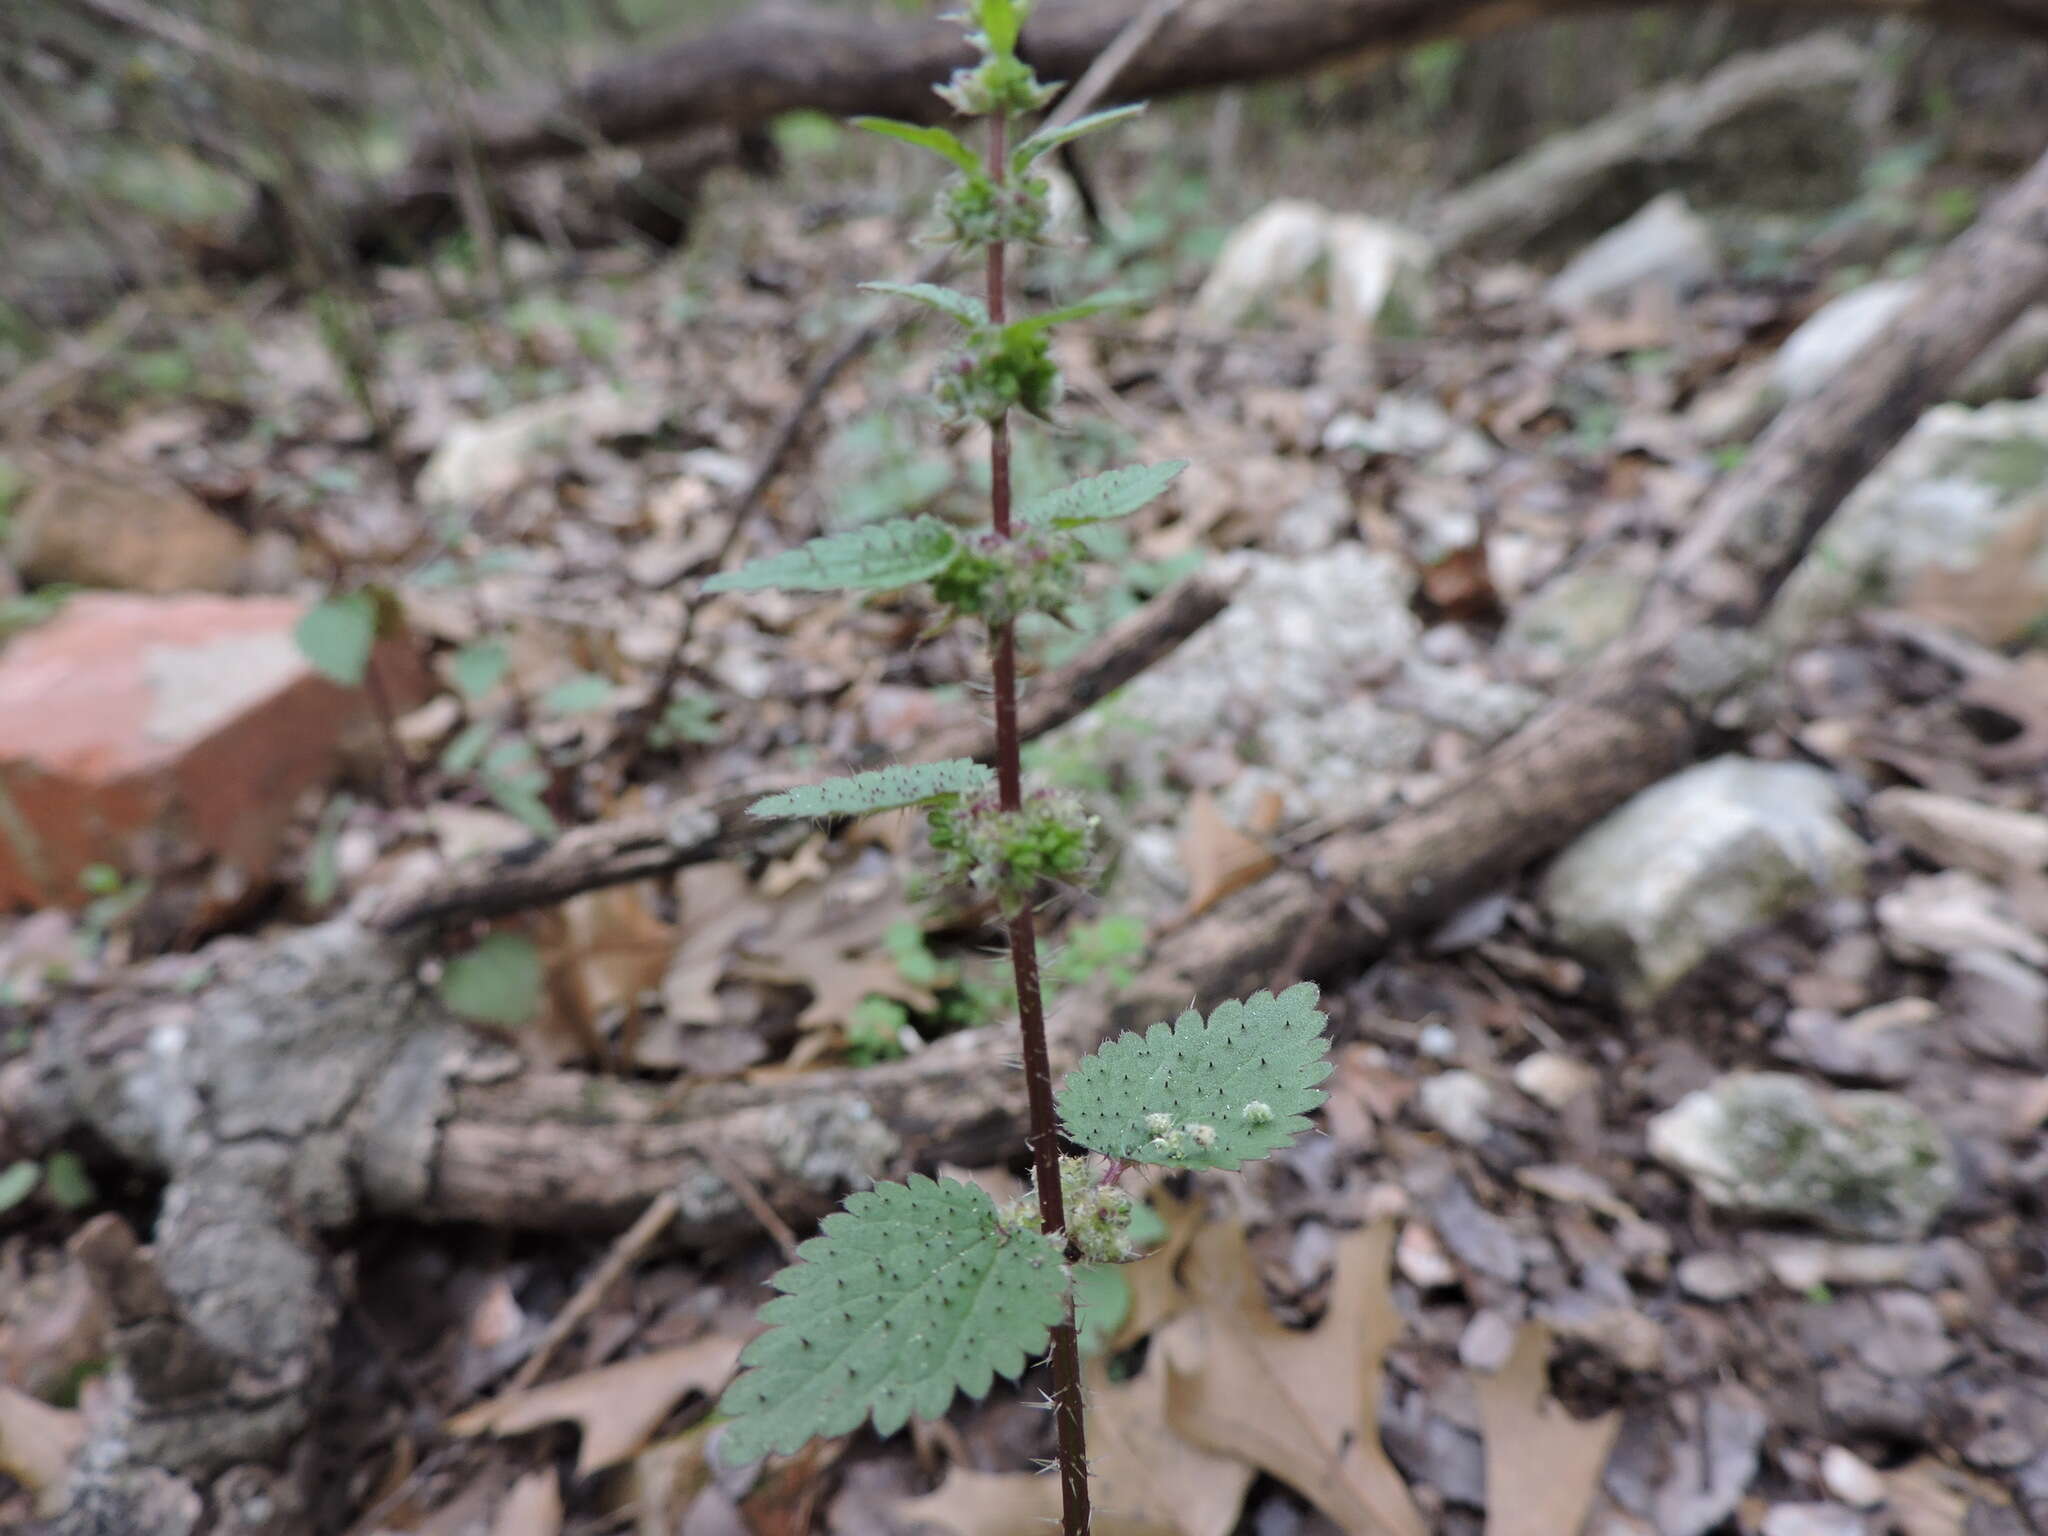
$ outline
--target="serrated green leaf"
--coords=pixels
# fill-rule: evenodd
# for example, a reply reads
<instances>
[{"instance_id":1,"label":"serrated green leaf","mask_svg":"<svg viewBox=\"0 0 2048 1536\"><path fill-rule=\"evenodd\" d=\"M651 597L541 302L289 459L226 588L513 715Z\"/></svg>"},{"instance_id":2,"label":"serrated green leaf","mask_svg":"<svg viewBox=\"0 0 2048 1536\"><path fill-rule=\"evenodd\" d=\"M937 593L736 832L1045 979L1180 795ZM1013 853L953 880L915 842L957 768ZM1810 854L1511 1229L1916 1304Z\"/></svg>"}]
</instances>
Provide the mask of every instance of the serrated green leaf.
<instances>
[{"instance_id":1,"label":"serrated green leaf","mask_svg":"<svg viewBox=\"0 0 2048 1536\"><path fill-rule=\"evenodd\" d=\"M863 289L889 296L907 299L937 310L967 326L985 326L990 322L983 301L968 294L933 283L902 284L876 281L860 284Z\"/></svg>"},{"instance_id":2,"label":"serrated green leaf","mask_svg":"<svg viewBox=\"0 0 2048 1536\"><path fill-rule=\"evenodd\" d=\"M1020 142L1013 151L1011 162L1013 172L1020 173L1027 169L1034 161L1062 144L1137 115L1144 111L1144 103L1135 103L1108 109L1084 116L1061 127L1041 129Z\"/></svg>"},{"instance_id":3,"label":"serrated green leaf","mask_svg":"<svg viewBox=\"0 0 2048 1536\"><path fill-rule=\"evenodd\" d=\"M1173 460L1156 465L1127 467L1093 476L1023 502L1015 514L1021 523L1071 529L1127 516L1153 500L1187 467L1187 460Z\"/></svg>"},{"instance_id":4,"label":"serrated green leaf","mask_svg":"<svg viewBox=\"0 0 2048 1536\"><path fill-rule=\"evenodd\" d=\"M543 985L543 966L536 946L524 936L495 932L467 951L448 961L436 987L442 1001L453 1013L476 1022L511 1027L527 1024L538 1011Z\"/></svg>"},{"instance_id":5,"label":"serrated green leaf","mask_svg":"<svg viewBox=\"0 0 2048 1536\"><path fill-rule=\"evenodd\" d=\"M779 589L788 590L890 589L929 579L944 570L959 549L958 538L954 531L933 517L879 523L844 533L816 538L795 549L749 562L738 570L722 573L706 582L703 591Z\"/></svg>"},{"instance_id":6,"label":"serrated green leaf","mask_svg":"<svg viewBox=\"0 0 2048 1536\"><path fill-rule=\"evenodd\" d=\"M1046 1345L1051 1327L1065 1315L1067 1280L1058 1247L1038 1233L1002 1230L989 1194L973 1184L915 1176L908 1184L885 1184L850 1197L844 1210L824 1219L821 1235L799 1248L800 1260L771 1281L782 1294L761 1309L761 1320L775 1325L748 1345L740 1360L745 1369L719 1404L732 1421L721 1444L721 1457L737 1466L773 1452L793 1452L810 1439L851 1432L867 1418L885 1436L901 1428L911 1416L938 1417L959 1391L981 1398L999 1375L1013 1379Z\"/></svg>"},{"instance_id":7,"label":"serrated green leaf","mask_svg":"<svg viewBox=\"0 0 2048 1536\"><path fill-rule=\"evenodd\" d=\"M764 818L824 818L858 816L924 804L944 797L977 793L995 782L993 770L970 759L953 759L934 763L898 766L831 780L763 798L748 808L751 815Z\"/></svg>"},{"instance_id":8,"label":"serrated green leaf","mask_svg":"<svg viewBox=\"0 0 2048 1536\"><path fill-rule=\"evenodd\" d=\"M42 1165L32 1160L17 1160L0 1173L0 1215L21 1204L35 1189L42 1177Z\"/></svg>"},{"instance_id":9,"label":"serrated green leaf","mask_svg":"<svg viewBox=\"0 0 2048 1536\"><path fill-rule=\"evenodd\" d=\"M1067 321L1085 318L1108 309L1128 306L1139 301L1139 295L1126 291L1114 291L1053 310L1030 316L1009 323L1002 329L1005 336L1026 336L1042 332Z\"/></svg>"},{"instance_id":10,"label":"serrated green leaf","mask_svg":"<svg viewBox=\"0 0 2048 1536\"><path fill-rule=\"evenodd\" d=\"M362 684L376 639L380 607L374 592L362 590L328 598L306 612L294 629L295 644L311 665L332 680L349 688Z\"/></svg>"},{"instance_id":11,"label":"serrated green leaf","mask_svg":"<svg viewBox=\"0 0 2048 1536\"><path fill-rule=\"evenodd\" d=\"M1305 1116L1326 1098L1315 1085L1331 1072L1316 986L1303 982L1274 997L1269 991L1218 1006L1206 1021L1193 1009L1144 1033L1127 1032L1078 1064L1061 1088L1057 1108L1069 1137L1114 1159L1175 1167L1232 1169L1279 1149L1310 1126Z\"/></svg>"},{"instance_id":12,"label":"serrated green leaf","mask_svg":"<svg viewBox=\"0 0 2048 1536\"><path fill-rule=\"evenodd\" d=\"M501 680L509 666L510 653L505 641L498 639L483 639L465 646L454 655L450 663L450 675L458 691L467 699L473 701L479 699Z\"/></svg>"},{"instance_id":13,"label":"serrated green leaf","mask_svg":"<svg viewBox=\"0 0 2048 1536\"><path fill-rule=\"evenodd\" d=\"M944 128L914 124L893 119L871 116L851 118L852 126L927 150L940 156L970 175L980 174L981 168L975 154L957 136Z\"/></svg>"}]
</instances>

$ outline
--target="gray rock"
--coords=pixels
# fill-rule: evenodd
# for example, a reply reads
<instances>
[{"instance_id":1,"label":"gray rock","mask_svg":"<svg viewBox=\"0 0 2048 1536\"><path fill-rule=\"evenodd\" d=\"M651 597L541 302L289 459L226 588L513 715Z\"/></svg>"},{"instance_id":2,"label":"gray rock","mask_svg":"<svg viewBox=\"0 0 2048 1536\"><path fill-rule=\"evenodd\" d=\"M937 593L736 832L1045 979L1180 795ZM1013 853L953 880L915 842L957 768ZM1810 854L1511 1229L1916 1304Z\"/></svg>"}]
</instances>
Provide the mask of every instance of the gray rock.
<instances>
[{"instance_id":1,"label":"gray rock","mask_svg":"<svg viewBox=\"0 0 2048 1536\"><path fill-rule=\"evenodd\" d=\"M1470 1145L1476 1145L1486 1140L1492 1131L1489 1113L1493 1100L1492 1088L1487 1081L1473 1072L1459 1069L1442 1073L1425 1080L1418 1091L1418 1104L1426 1119L1454 1140Z\"/></svg>"},{"instance_id":2,"label":"gray rock","mask_svg":"<svg viewBox=\"0 0 2048 1536\"><path fill-rule=\"evenodd\" d=\"M1653 1155L1690 1179L1712 1203L1749 1214L1806 1219L1842 1236L1877 1239L1919 1238L1957 1193L1959 1178L1953 1154L1941 1129L1902 1096L1878 1092L1827 1092L1789 1074L1741 1073L1724 1077L1708 1088L1690 1094L1648 1124L1648 1145Z\"/></svg>"},{"instance_id":3,"label":"gray rock","mask_svg":"<svg viewBox=\"0 0 2048 1536\"><path fill-rule=\"evenodd\" d=\"M1797 400L1818 391L1842 372L1915 295L1919 286L1916 279L1872 281L1837 297L1818 309L1787 338L1772 361L1770 379L1775 390L1787 400Z\"/></svg>"},{"instance_id":4,"label":"gray rock","mask_svg":"<svg viewBox=\"0 0 2048 1536\"><path fill-rule=\"evenodd\" d=\"M1856 1510L1840 1504L1815 1502L1776 1505L1767 1512L1760 1526L1761 1536L1864 1536L1868 1528L1864 1517Z\"/></svg>"},{"instance_id":5,"label":"gray rock","mask_svg":"<svg viewBox=\"0 0 2048 1536\"><path fill-rule=\"evenodd\" d=\"M1907 594L1919 573L1934 566L1957 571L1974 567L1998 538L2009 535L2030 515L2038 492L2048 481L2048 397L1976 408L1943 404L1926 413L1901 442L1851 494L1783 588L1766 621L1775 637L1789 641L1864 607L1897 603ZM2048 537L2042 538L2027 562L2048 584Z\"/></svg>"},{"instance_id":6,"label":"gray rock","mask_svg":"<svg viewBox=\"0 0 2048 1536\"><path fill-rule=\"evenodd\" d=\"M1644 791L1579 838L1556 861L1542 882L1541 899L1561 939L1573 949L1611 968L1625 994L1639 1004L1654 1000L1719 945L1820 895L1853 889L1860 883L1864 846L1840 819L1841 799L1824 773L1806 764L1761 762L1730 756L1694 767Z\"/></svg>"},{"instance_id":7,"label":"gray rock","mask_svg":"<svg viewBox=\"0 0 2048 1536\"><path fill-rule=\"evenodd\" d=\"M1951 960L1947 1004L1964 1045L1990 1059L2028 1066L2039 1065L2048 1053L2048 976L2005 953L1994 950L1966 950Z\"/></svg>"},{"instance_id":8,"label":"gray rock","mask_svg":"<svg viewBox=\"0 0 2048 1536\"><path fill-rule=\"evenodd\" d=\"M1715 1303L1736 1299L1754 1292L1762 1278L1760 1268L1755 1262L1741 1255L1729 1253L1699 1253L1688 1256L1677 1265L1674 1278L1682 1291L1694 1299Z\"/></svg>"},{"instance_id":9,"label":"gray rock","mask_svg":"<svg viewBox=\"0 0 2048 1536\"><path fill-rule=\"evenodd\" d=\"M1714 278L1720 270L1720 256L1712 231L1691 207L1682 193L1663 193L1580 252L1548 285L1545 296L1559 309L1573 310L1619 299L1641 286L1652 285L1680 294L1690 293Z\"/></svg>"},{"instance_id":10,"label":"gray rock","mask_svg":"<svg viewBox=\"0 0 2048 1536\"><path fill-rule=\"evenodd\" d=\"M1497 644L1501 654L1539 678L1556 675L1586 661L1628 629L1655 571L1651 552L1637 545L1614 545L1552 578L1514 608Z\"/></svg>"}]
</instances>

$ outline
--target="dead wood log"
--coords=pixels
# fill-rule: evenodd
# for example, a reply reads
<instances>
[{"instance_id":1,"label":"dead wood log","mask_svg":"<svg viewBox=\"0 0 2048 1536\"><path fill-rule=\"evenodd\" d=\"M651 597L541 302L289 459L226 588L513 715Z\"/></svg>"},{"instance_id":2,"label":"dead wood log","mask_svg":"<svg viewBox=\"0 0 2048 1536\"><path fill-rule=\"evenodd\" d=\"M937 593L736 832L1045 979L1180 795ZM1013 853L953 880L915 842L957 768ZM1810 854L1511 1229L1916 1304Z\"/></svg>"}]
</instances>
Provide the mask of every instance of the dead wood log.
<instances>
[{"instance_id":1,"label":"dead wood log","mask_svg":"<svg viewBox=\"0 0 2048 1536\"><path fill-rule=\"evenodd\" d=\"M1533 239L1583 207L1623 166L1655 167L1681 161L1707 136L1759 107L1805 99L1818 92L1852 86L1876 65L1867 50L1838 35L1823 33L1804 37L1781 47L1734 57L1697 81L1676 81L1638 97L1582 128L1557 135L1442 200L1425 225L1439 252L1465 252L1487 247L1525 249Z\"/></svg>"},{"instance_id":2,"label":"dead wood log","mask_svg":"<svg viewBox=\"0 0 2048 1536\"><path fill-rule=\"evenodd\" d=\"M373 928L394 933L428 922L501 915L565 899L574 894L673 872L687 865L759 852L777 831L749 818L745 808L761 795L791 786L781 779L685 800L656 814L617 818L572 831L550 844L474 860L369 898L358 914ZM1018 723L1025 739L1034 739L1075 717L1163 657L1225 608L1235 582L1219 572L1191 575L1105 633L1075 658L1030 680ZM958 757L993 759L993 727L973 723L939 733L914 755L923 762Z\"/></svg>"},{"instance_id":3,"label":"dead wood log","mask_svg":"<svg viewBox=\"0 0 2048 1536\"><path fill-rule=\"evenodd\" d=\"M613 144L627 144L712 126L758 126L784 112L805 109L840 115L873 113L934 122L947 112L930 88L971 59L957 26L936 16L875 18L802 6L754 12L728 25L608 62L561 92L485 105L473 127L473 149L499 166L582 151L593 133ZM1480 36L1512 26L1628 4L1625 0L1283 0L1194 0L1123 70L1111 99L1133 100L1282 77L1450 36ZM1142 8L1144 0L1044 0L1026 28L1021 51L1047 80L1076 80ZM1921 0L1837 0L1823 8L1837 13L1891 14L2048 40L2048 0L1955 0L1933 9ZM445 133L432 127L415 138L414 168L446 168L457 148ZM1804 0L1742 0L1750 8L1824 7Z\"/></svg>"}]
</instances>

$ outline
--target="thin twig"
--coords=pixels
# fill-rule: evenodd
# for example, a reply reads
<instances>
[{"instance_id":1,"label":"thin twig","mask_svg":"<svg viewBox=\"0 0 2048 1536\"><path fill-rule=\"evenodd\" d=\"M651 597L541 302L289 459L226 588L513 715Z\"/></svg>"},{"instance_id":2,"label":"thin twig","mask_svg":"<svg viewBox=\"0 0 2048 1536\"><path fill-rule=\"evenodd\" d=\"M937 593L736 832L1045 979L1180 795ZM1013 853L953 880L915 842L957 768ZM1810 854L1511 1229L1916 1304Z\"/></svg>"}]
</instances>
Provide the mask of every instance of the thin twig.
<instances>
[{"instance_id":1,"label":"thin twig","mask_svg":"<svg viewBox=\"0 0 2048 1536\"><path fill-rule=\"evenodd\" d=\"M768 1235L774 1240L788 1262L794 1264L798 1259L798 1244L794 1233L767 1200L754 1180L714 1143L708 1141L704 1146L704 1153L714 1170L740 1200Z\"/></svg>"},{"instance_id":2,"label":"thin twig","mask_svg":"<svg viewBox=\"0 0 2048 1536\"><path fill-rule=\"evenodd\" d=\"M665 1192L654 1199L636 1222L616 1239L605 1257L549 1325L534 1350L510 1380L506 1392L528 1389L542 1376L561 1346L601 1303L616 1283L629 1271L675 1217L679 1208L675 1194Z\"/></svg>"}]
</instances>

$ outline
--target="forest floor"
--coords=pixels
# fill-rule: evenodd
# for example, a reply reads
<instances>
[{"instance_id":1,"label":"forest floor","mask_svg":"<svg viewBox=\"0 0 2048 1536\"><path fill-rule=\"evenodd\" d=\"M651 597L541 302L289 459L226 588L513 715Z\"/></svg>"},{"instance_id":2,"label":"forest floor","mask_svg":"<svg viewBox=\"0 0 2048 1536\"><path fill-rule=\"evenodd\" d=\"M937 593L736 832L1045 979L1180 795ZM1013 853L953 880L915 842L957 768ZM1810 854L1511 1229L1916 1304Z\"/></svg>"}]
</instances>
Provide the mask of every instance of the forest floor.
<instances>
[{"instance_id":1,"label":"forest floor","mask_svg":"<svg viewBox=\"0 0 2048 1536\"><path fill-rule=\"evenodd\" d=\"M1983 1049L1945 958L1902 945L1883 904L1936 866L1866 814L1870 796L1901 784L2028 813L2048 809L2048 754L2011 750L2048 726L2039 689L1995 731L1969 699L1949 618L2005 592L1990 559L1940 589L1824 629L1727 740L1727 751L1825 768L1868 855L1862 881L1727 945L1648 1006L1560 942L1530 873L1422 941L1326 988L1338 1065L1321 1131L1247 1178L1160 1184L1164 1254L1139 1267L1100 1370L1105 1529L1280 1535L1363 1527L1325 1473L1375 1428L1430 1531L1607 1534L2048 1531L2048 1060ZM404 771L374 742L298 808L289 845L259 897L217 905L177 879L109 883L83 911L49 910L0 926L11 1054L65 994L109 984L128 960L220 930L259 934L318 920L408 870L755 776L888 760L978 711L973 637L927 633L920 605L732 594L702 603L653 747L635 752L625 725L664 666L701 572L833 528L907 511L972 514L976 454L914 411L939 340L932 326L887 341L829 390L800 455L729 544L726 510L811 366L867 306L852 285L908 269L905 166L862 177L830 129L793 139L782 183L723 182L687 253L505 251L502 305L471 262L380 271L366 305L382 340L372 402L396 427L385 445L323 342L318 314L267 288L143 333L38 400L37 452L170 480L239 530L276 588L388 586L436 681L396 730ZM1225 234L1196 180L1117 181L1116 239L1035 262L1025 286L1065 297L1111 277L1164 295L1142 315L1094 322L1064 348L1074 426L1025 440L1025 489L1130 461L1192 460L1175 493L1120 534L1084 633L1234 550L1323 569L1347 545L1394 571L1400 642L1345 691L1418 725L1337 787L1294 784L1230 717L1140 771L1076 730L1041 745L1038 769L1097 798L1116 845L1107 895L1057 903L1055 977L1070 988L1137 964L1147 932L1205 907L1328 815L1399 814L1480 755L1497 730L1411 705L1441 668L1469 695L1535 699L1560 686L1566 664L1514 618L1549 579L1667 543L1752 431L1756 372L1801 319L1864 273L1826 239L1724 272L1687 301L1563 319L1520 264L1461 260L1436 273L1425 334L1336 347L1315 281L1276 287L1235 332L1205 328L1190 301ZM772 1234L716 1253L650 1247L528 1387L506 1385L610 1243L373 1223L334 1250L345 1313L325 1451L338 1529L432 1532L901 1530L920 1517L967 1536L1038 1529L1051 1485L1022 1473L1050 1444L1035 1376L891 1443L858 1434L741 1481L708 1471L698 1421L781 1258ZM906 826L587 895L505 926L538 955L545 983L509 1039L530 1058L665 1082L888 1060L952 1030L1009 1028L998 956L976 913L927 901ZM1962 1188L1926 1238L1863 1242L1720 1211L1648 1149L1646 1125L1688 1093L1752 1068L1905 1093L1958 1148ZM157 1190L85 1145L0 1214L0 1380L53 1404L58 1443L94 1412L104 1322L63 1238L97 1209L151 1223ZM0 1420L0 1525L28 1518L49 1468ZM2048 903L2019 875L1991 882L2035 949L2048 949ZM1927 180L1906 222L1938 235L1968 189ZM1181 1350L1207 1349L1206 1435L1193 1436ZM58 606L48 587L9 601L22 626ZM1549 1360L1516 1347L1530 1318L1559 1342ZM1078 642L1052 630L1034 638L1051 660Z\"/></svg>"}]
</instances>

